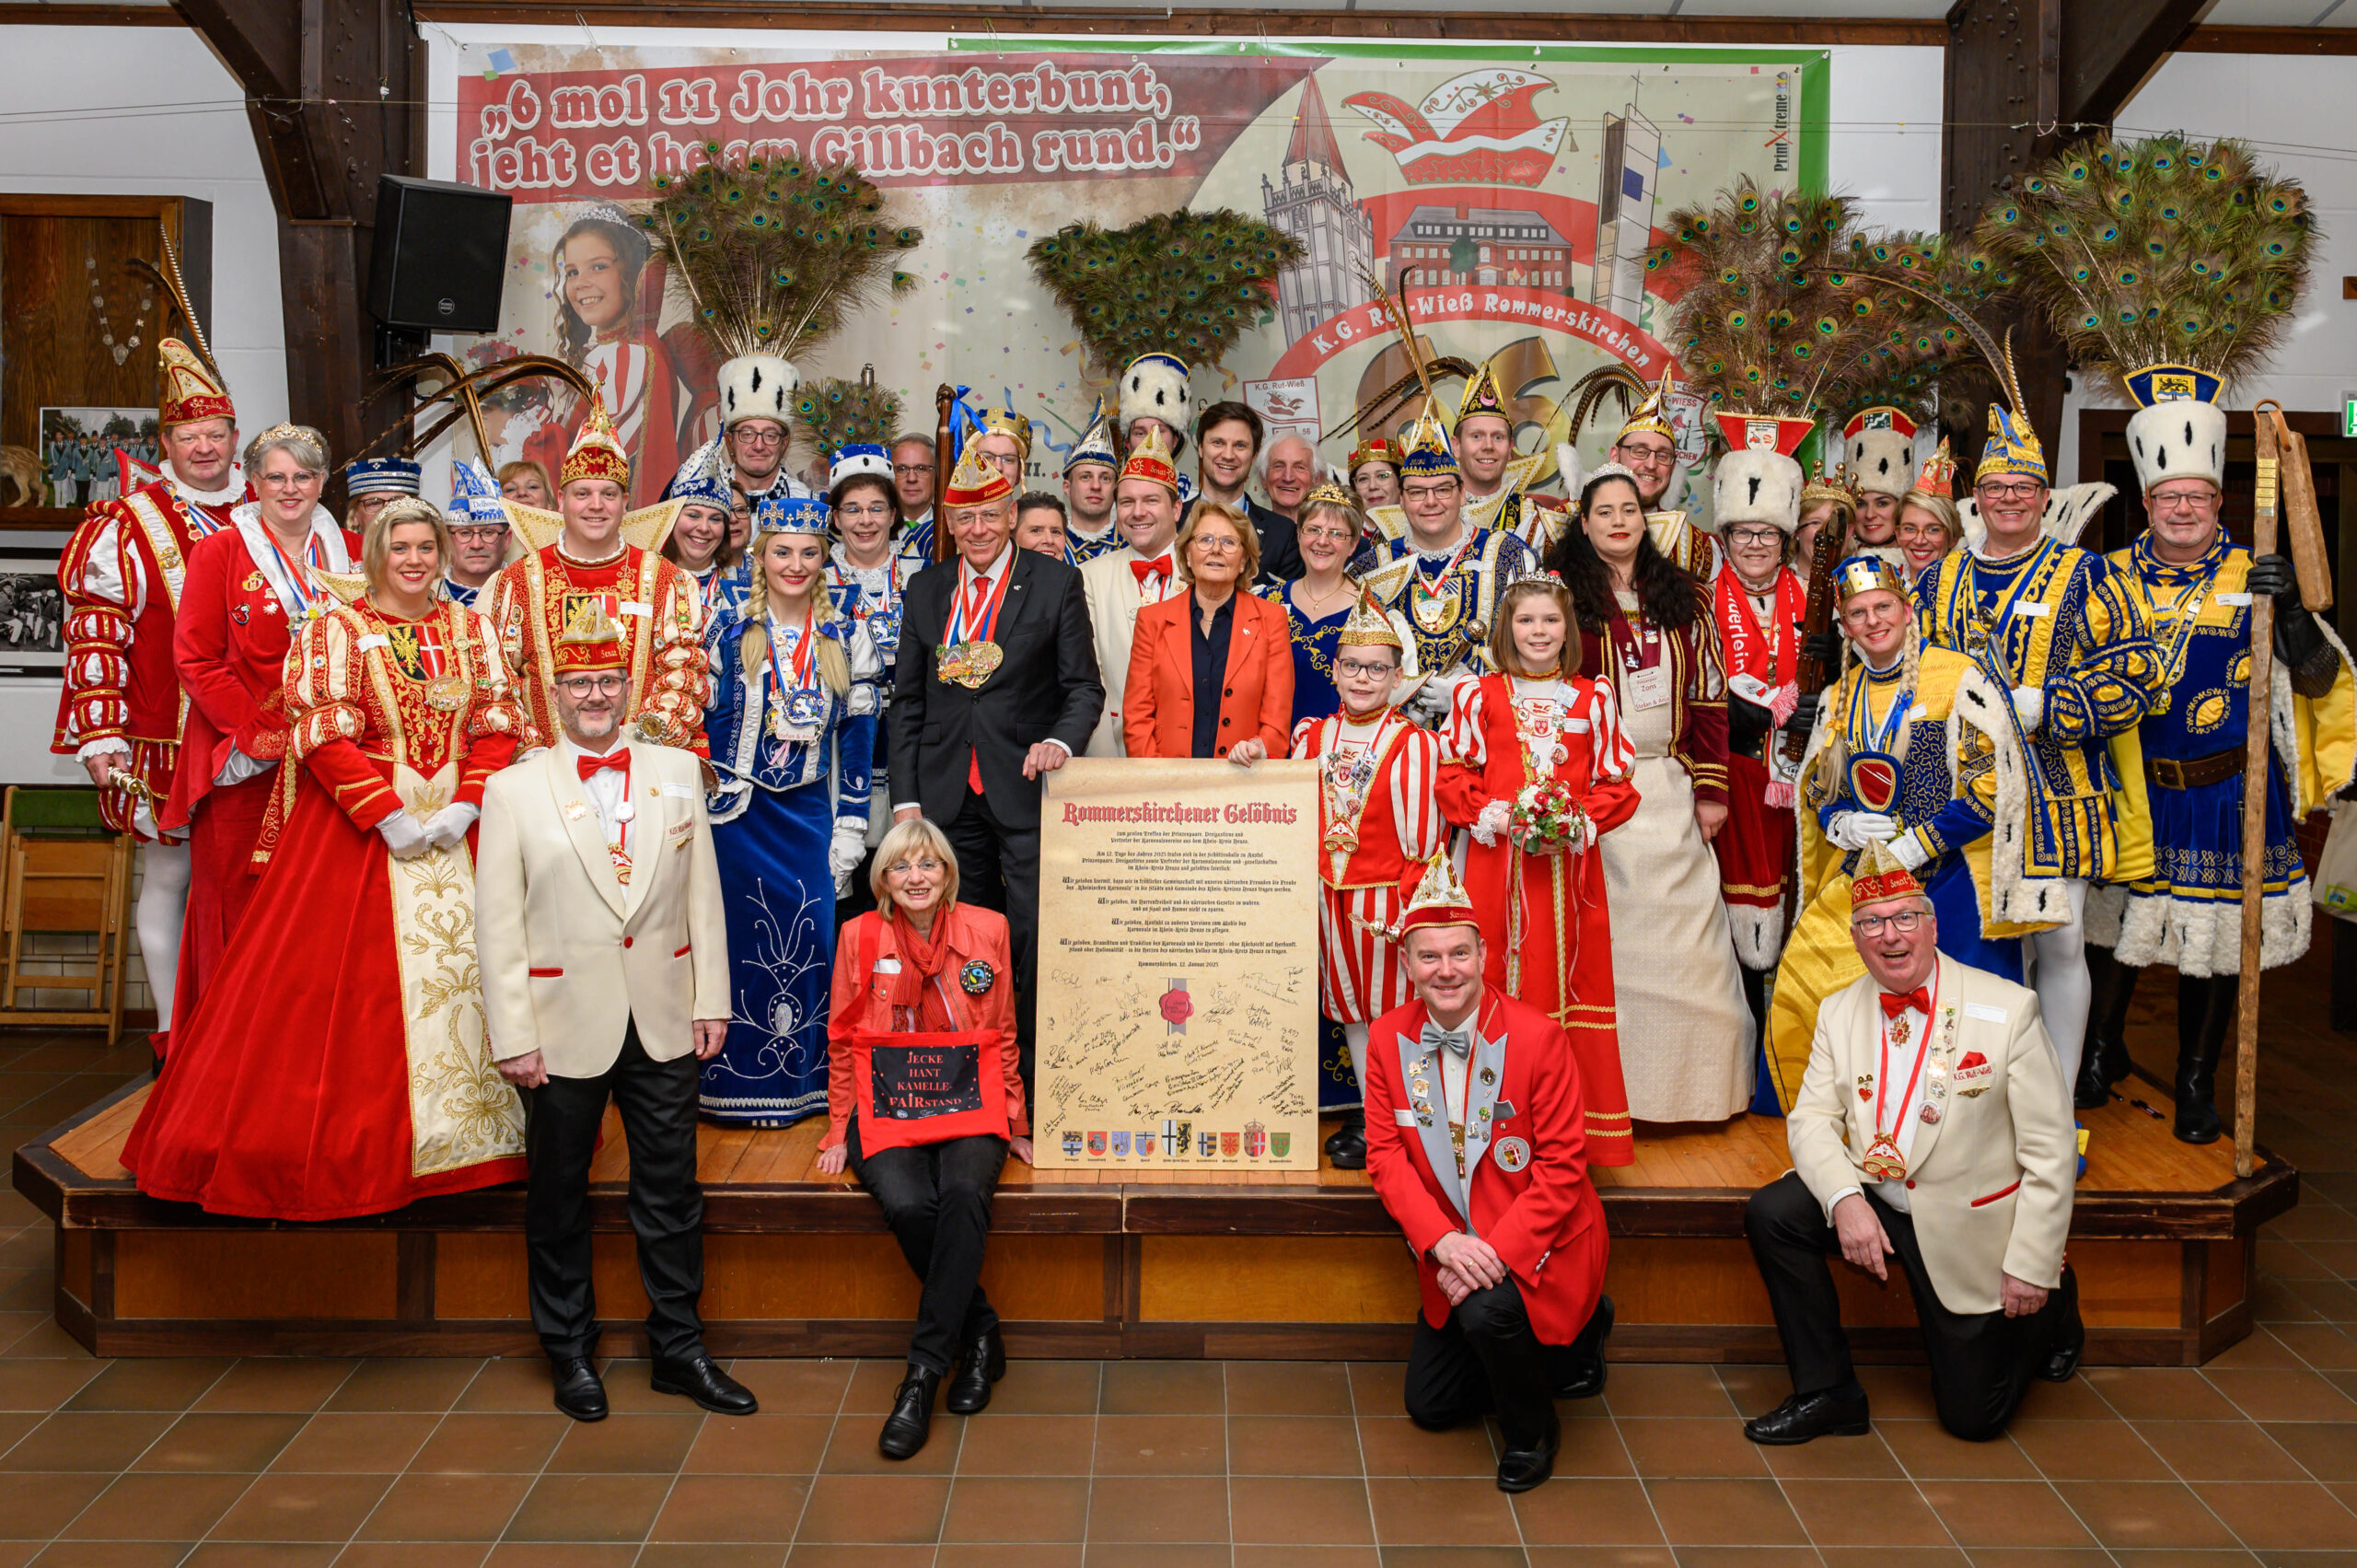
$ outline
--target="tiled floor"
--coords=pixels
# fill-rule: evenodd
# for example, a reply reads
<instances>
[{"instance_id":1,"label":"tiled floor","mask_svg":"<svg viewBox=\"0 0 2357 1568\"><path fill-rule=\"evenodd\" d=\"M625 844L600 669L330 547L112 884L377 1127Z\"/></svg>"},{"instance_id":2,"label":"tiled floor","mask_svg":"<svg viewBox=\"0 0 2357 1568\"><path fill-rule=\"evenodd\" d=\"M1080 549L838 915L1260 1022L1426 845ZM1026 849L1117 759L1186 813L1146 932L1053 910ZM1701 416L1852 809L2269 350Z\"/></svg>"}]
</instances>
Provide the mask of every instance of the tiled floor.
<instances>
[{"instance_id":1,"label":"tiled floor","mask_svg":"<svg viewBox=\"0 0 2357 1568\"><path fill-rule=\"evenodd\" d=\"M934 1565L1335 1568L1601 1564L1606 1568L2357 1568L2357 1144L2349 1047L2317 1018L2271 1055L2263 1082L2261 1131L2306 1169L2304 1202L2261 1242L2260 1331L2203 1370L2091 1370L2065 1387L2039 1385L2007 1438L1969 1446L1938 1431L1918 1371L1869 1370L1876 1432L1781 1452L1753 1448L1738 1423L1787 1391L1780 1367L1615 1365L1605 1399L1570 1407L1558 1480L1515 1501L1495 1492L1489 1434L1421 1434L1403 1419L1396 1365L1016 1363L984 1417L937 1419L933 1444L911 1464L887 1466L873 1444L898 1368L879 1362L737 1362L764 1408L749 1421L705 1416L647 1391L641 1364L609 1369L616 1413L601 1426L575 1427L549 1409L545 1371L534 1361L93 1361L48 1319L51 1230L20 1198L0 1194L0 1565ZM0 1141L10 1146L121 1081L141 1048L0 1043ZM2148 1027L2171 989L2154 977L2139 1016Z\"/></svg>"}]
</instances>

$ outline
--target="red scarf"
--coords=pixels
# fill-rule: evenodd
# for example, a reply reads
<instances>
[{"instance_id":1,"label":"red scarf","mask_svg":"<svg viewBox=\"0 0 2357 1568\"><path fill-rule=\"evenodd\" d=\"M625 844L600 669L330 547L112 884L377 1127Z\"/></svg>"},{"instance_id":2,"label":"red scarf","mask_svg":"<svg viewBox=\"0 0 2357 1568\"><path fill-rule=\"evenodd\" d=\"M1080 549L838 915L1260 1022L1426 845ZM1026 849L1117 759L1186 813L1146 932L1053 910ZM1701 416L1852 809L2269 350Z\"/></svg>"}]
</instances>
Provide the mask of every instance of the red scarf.
<instances>
[{"instance_id":1,"label":"red scarf","mask_svg":"<svg viewBox=\"0 0 2357 1568\"><path fill-rule=\"evenodd\" d=\"M1774 609L1771 626L1763 631L1755 621L1749 596L1731 564L1721 569L1715 587L1714 606L1722 641L1726 676L1751 675L1773 689L1792 683L1796 677L1797 640L1790 630L1803 619L1806 609L1806 590L1791 568L1780 568L1774 585Z\"/></svg>"},{"instance_id":2,"label":"red scarf","mask_svg":"<svg viewBox=\"0 0 2357 1568\"><path fill-rule=\"evenodd\" d=\"M932 985L938 981L953 958L947 940L947 905L937 907L931 928L931 941L921 938L904 912L896 903L889 917L900 963L900 972L894 977L890 1003L894 1008L920 1008Z\"/></svg>"}]
</instances>

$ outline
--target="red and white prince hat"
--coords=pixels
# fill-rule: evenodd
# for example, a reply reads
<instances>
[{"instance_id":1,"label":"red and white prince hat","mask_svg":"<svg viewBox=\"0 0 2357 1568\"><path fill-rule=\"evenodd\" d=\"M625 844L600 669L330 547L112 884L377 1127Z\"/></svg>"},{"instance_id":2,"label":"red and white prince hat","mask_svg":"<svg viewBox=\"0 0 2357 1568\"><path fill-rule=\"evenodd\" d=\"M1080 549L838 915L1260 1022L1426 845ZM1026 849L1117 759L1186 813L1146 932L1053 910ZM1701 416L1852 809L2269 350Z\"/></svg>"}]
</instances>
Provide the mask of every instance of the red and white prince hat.
<instances>
[{"instance_id":1,"label":"red and white prince hat","mask_svg":"<svg viewBox=\"0 0 2357 1568\"><path fill-rule=\"evenodd\" d=\"M1426 862L1411 862L1399 886L1400 911L1388 935L1394 941L1403 940L1411 931L1420 928L1442 928L1461 925L1479 926L1469 895L1455 871L1448 854L1444 852Z\"/></svg>"}]
</instances>

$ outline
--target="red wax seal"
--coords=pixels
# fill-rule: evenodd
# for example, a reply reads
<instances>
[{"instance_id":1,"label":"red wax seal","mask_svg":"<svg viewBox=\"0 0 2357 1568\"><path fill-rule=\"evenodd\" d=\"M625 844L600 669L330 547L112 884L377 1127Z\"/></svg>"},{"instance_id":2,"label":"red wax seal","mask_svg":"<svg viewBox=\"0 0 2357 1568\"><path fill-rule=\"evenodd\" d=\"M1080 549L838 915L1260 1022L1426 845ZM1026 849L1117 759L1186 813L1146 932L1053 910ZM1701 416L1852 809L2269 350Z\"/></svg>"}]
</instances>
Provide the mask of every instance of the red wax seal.
<instances>
[{"instance_id":1,"label":"red wax seal","mask_svg":"<svg viewBox=\"0 0 2357 1568\"><path fill-rule=\"evenodd\" d=\"M1182 989L1174 989L1165 993L1160 1001L1160 1013L1165 1021L1173 1025L1184 1024L1191 1016L1193 1008L1190 993Z\"/></svg>"}]
</instances>

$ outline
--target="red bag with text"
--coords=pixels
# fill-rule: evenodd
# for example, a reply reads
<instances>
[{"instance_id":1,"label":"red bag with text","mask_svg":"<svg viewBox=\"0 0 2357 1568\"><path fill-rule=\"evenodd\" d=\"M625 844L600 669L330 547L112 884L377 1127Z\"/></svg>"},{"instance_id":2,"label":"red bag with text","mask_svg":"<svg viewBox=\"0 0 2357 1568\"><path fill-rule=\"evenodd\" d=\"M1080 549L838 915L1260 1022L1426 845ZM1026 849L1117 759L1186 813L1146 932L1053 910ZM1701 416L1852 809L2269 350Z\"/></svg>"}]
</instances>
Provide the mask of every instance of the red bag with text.
<instances>
[{"instance_id":1,"label":"red bag with text","mask_svg":"<svg viewBox=\"0 0 2357 1568\"><path fill-rule=\"evenodd\" d=\"M887 1148L927 1144L976 1134L1009 1137L1009 1124L996 1030L947 1033L882 1033L859 1028L850 1038L862 1155Z\"/></svg>"}]
</instances>

